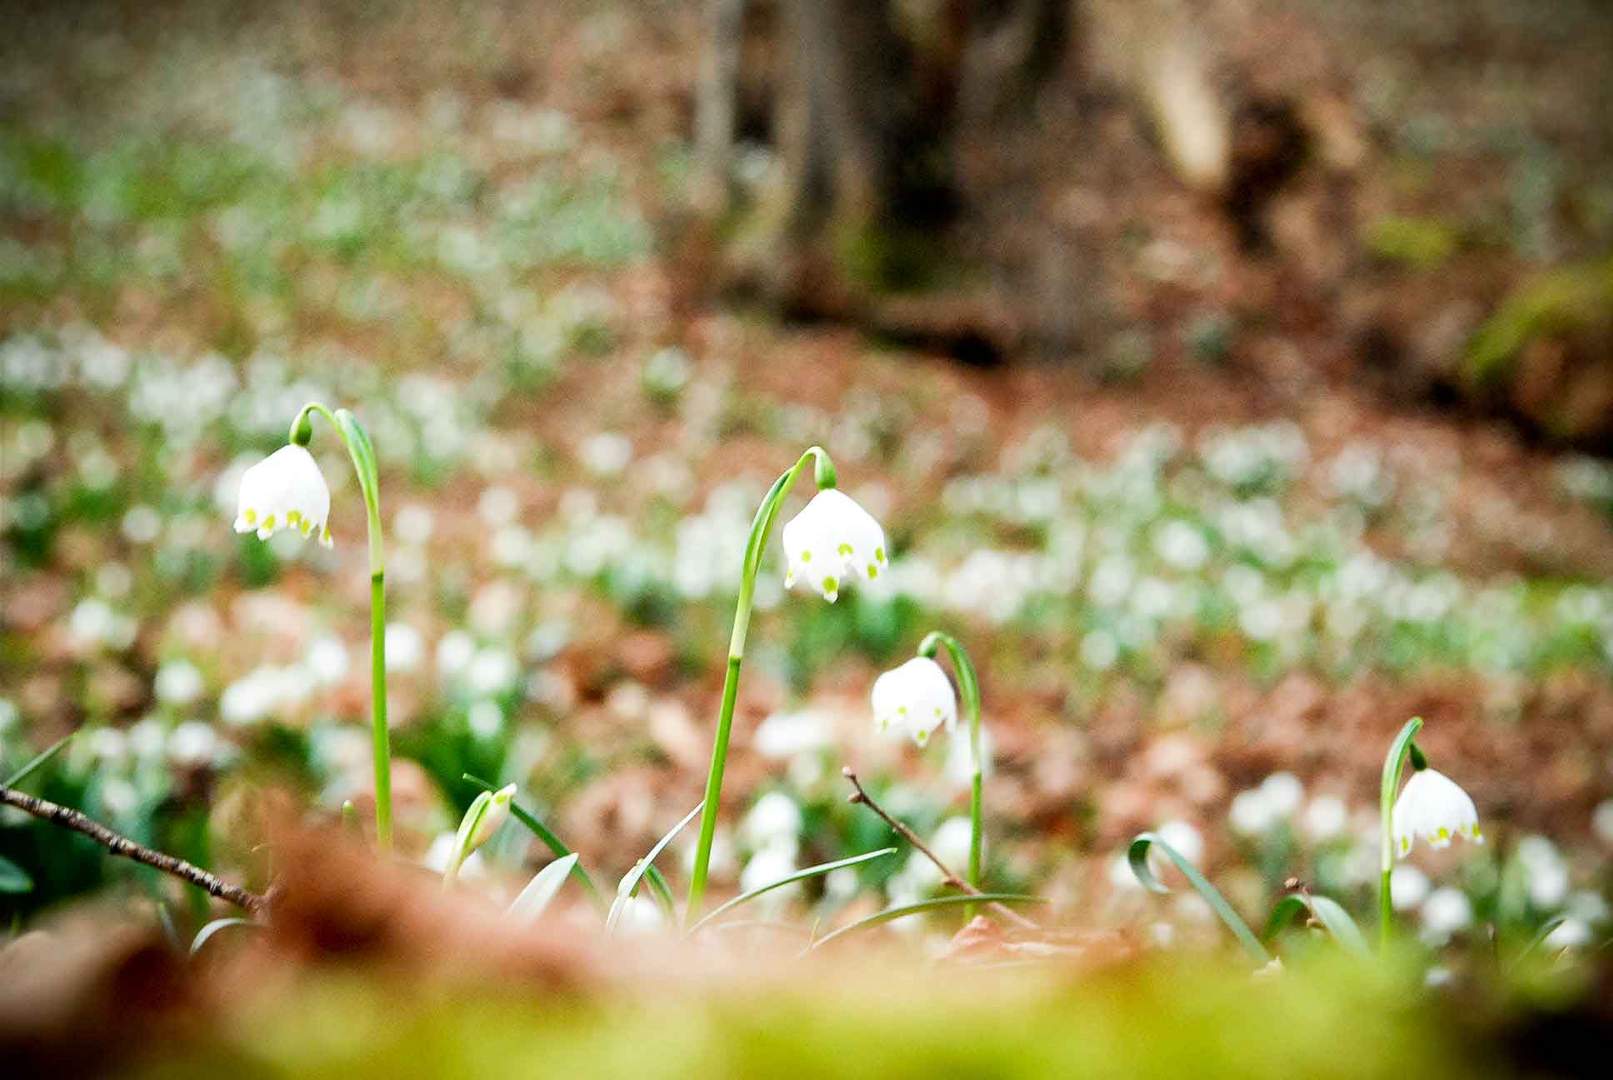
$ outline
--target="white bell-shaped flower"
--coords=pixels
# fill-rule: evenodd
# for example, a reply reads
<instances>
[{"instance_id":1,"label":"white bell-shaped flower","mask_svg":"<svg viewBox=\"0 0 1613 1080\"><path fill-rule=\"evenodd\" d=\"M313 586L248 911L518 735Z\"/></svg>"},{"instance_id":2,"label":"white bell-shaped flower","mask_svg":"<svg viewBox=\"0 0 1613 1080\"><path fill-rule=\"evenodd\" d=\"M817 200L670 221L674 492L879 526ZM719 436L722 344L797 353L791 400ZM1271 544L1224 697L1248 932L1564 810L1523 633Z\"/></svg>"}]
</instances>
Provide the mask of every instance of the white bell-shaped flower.
<instances>
[{"instance_id":1,"label":"white bell-shaped flower","mask_svg":"<svg viewBox=\"0 0 1613 1080\"><path fill-rule=\"evenodd\" d=\"M857 578L873 581L885 569L887 562L884 531L872 515L837 488L819 491L797 515L784 525L782 539L787 562L785 582L789 588L800 577L832 603L836 600L842 583Z\"/></svg>"},{"instance_id":2,"label":"white bell-shaped flower","mask_svg":"<svg viewBox=\"0 0 1613 1080\"><path fill-rule=\"evenodd\" d=\"M882 732L894 731L912 738L918 746L924 746L935 731L944 725L951 731L957 719L957 700L950 680L937 662L929 657L916 657L878 677L872 688L872 706L877 729Z\"/></svg>"},{"instance_id":3,"label":"white bell-shaped flower","mask_svg":"<svg viewBox=\"0 0 1613 1080\"><path fill-rule=\"evenodd\" d=\"M1392 812L1392 832L1397 853L1402 858L1409 854L1416 839L1420 837L1433 847L1440 848L1448 846L1454 836L1464 836L1476 843L1483 843L1475 803L1460 786L1435 769L1425 769L1415 773L1402 790Z\"/></svg>"},{"instance_id":4,"label":"white bell-shaped flower","mask_svg":"<svg viewBox=\"0 0 1613 1080\"><path fill-rule=\"evenodd\" d=\"M305 537L317 535L320 543L327 547L333 545L328 523L330 499L329 489L312 455L303 446L288 444L245 471L241 480L235 529L239 533L255 531L260 539L266 539L282 528L295 530Z\"/></svg>"}]
</instances>

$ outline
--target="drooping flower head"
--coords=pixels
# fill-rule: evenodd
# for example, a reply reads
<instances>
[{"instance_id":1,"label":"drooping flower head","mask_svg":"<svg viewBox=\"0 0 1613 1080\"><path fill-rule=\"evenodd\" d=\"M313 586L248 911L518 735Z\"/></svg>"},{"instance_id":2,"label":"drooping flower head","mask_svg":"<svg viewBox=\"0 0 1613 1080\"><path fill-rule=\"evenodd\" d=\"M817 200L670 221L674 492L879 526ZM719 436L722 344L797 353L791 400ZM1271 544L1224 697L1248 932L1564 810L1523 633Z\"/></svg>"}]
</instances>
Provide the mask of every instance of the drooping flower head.
<instances>
[{"instance_id":1,"label":"drooping flower head","mask_svg":"<svg viewBox=\"0 0 1613 1080\"><path fill-rule=\"evenodd\" d=\"M872 515L838 489L830 488L819 491L797 515L784 525L782 539L786 557L786 587L793 586L797 578L804 580L831 602L836 601L842 582L852 579L874 580L887 566L887 558L884 531Z\"/></svg>"},{"instance_id":2,"label":"drooping flower head","mask_svg":"<svg viewBox=\"0 0 1613 1080\"><path fill-rule=\"evenodd\" d=\"M1483 842L1476 809L1472 799L1462 788L1443 774L1431 768L1415 772L1401 792L1392 810L1392 832L1396 851L1402 859L1409 854L1416 839L1420 837L1434 848L1446 848L1455 836L1464 836L1476 843Z\"/></svg>"},{"instance_id":3,"label":"drooping flower head","mask_svg":"<svg viewBox=\"0 0 1613 1080\"><path fill-rule=\"evenodd\" d=\"M937 661L920 655L879 676L872 688L872 706L877 729L882 732L895 731L912 738L917 745L924 746L935 731L944 725L951 731L957 720L957 701L951 682Z\"/></svg>"},{"instance_id":4,"label":"drooping flower head","mask_svg":"<svg viewBox=\"0 0 1613 1080\"><path fill-rule=\"evenodd\" d=\"M289 444L246 470L241 480L235 529L237 533L256 532L260 539L267 539L282 528L295 530L305 537L317 534L320 543L328 548L333 544L328 524L330 498L329 489L313 457L304 446Z\"/></svg>"}]
</instances>

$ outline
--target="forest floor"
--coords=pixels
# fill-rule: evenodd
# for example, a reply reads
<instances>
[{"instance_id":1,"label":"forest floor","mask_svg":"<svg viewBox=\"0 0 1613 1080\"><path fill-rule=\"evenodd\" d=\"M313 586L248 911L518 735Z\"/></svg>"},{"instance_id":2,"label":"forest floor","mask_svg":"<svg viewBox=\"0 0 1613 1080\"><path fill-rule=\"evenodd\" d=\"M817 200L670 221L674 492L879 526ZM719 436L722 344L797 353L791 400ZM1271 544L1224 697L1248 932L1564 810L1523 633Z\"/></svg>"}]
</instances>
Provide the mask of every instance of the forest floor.
<instances>
[{"instance_id":1,"label":"forest floor","mask_svg":"<svg viewBox=\"0 0 1613 1080\"><path fill-rule=\"evenodd\" d=\"M246 794L272 777L329 815L366 794L363 521L337 445L321 431L313 445L334 488L334 552L232 536L233 482L311 396L354 408L375 436L389 533L392 693L404 848L418 855L474 795L462 773L516 781L587 860L621 872L700 797L745 529L765 486L814 442L834 455L843 485L886 524L895 564L888 582L838 601L785 595L770 557L740 697L722 887L764 848L741 820L762 795L781 790L801 809L800 864L877 846L881 830L846 804L838 766L853 762L928 836L964 807L942 744L925 752L873 741L867 687L935 625L957 632L980 666L995 767L986 787L992 873L1005 887L1032 886L1080 925L1181 919L1114 879L1114 857L1139 829L1185 825L1234 901L1257 907L1294 874L1360 905L1371 894L1378 775L1387 743L1409 716L1425 717L1427 754L1471 791L1493 841L1463 881L1482 911L1525 836L1548 836L1579 894L1604 889L1613 811L1613 468L1491 418L1401 393L1360 359L1361 299L1429 287L1355 249L1340 256L1363 277L1318 281L1284 253L1244 257L1216 207L1178 191L1157 161L1123 215L1131 241L1106 253L1115 326L1082 354L976 368L831 324L789 325L712 297L698 255L672 243L687 177L695 20L657 6L530 4L400 19L341 5L293 21L177 6L137 17L106 6L75 20L37 10L0 57L0 488L6 495L0 637L5 762L79 729L51 790L135 835L251 867ZM82 852L41 876L37 905L74 895L106 878ZM1297 777L1305 793L1255 822L1227 817L1274 774ZM43 866L48 836L2 823L6 854ZM932 887L912 866L868 878L890 895ZM1493 305L1525 255L1466 299ZM507 836L493 860L521 867L527 854ZM1441 182L1424 178L1414 201L1439 203Z\"/></svg>"}]
</instances>

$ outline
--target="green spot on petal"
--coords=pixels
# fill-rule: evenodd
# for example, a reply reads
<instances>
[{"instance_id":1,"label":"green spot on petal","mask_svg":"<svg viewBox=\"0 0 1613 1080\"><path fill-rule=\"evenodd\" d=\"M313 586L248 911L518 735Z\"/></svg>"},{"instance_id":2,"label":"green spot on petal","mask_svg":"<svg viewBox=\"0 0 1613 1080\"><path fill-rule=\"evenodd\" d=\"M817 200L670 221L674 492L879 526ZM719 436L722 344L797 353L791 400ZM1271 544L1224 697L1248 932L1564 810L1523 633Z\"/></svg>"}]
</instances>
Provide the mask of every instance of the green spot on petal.
<instances>
[{"instance_id":1,"label":"green spot on petal","mask_svg":"<svg viewBox=\"0 0 1613 1080\"><path fill-rule=\"evenodd\" d=\"M256 525L257 521L257 514L255 510L251 509L246 509L243 514L243 519L247 525Z\"/></svg>"},{"instance_id":2,"label":"green spot on petal","mask_svg":"<svg viewBox=\"0 0 1613 1080\"><path fill-rule=\"evenodd\" d=\"M884 548L881 546L876 548L875 555L876 561L881 564L887 562Z\"/></svg>"}]
</instances>

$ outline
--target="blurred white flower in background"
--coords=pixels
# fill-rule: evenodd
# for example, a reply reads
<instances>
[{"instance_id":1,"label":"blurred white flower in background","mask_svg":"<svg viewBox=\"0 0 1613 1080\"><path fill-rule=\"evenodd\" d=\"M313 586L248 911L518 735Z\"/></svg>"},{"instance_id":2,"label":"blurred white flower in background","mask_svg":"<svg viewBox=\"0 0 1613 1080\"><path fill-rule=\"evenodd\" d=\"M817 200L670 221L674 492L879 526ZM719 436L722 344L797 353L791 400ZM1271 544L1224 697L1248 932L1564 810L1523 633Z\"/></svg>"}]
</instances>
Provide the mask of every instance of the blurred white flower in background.
<instances>
[{"instance_id":1,"label":"blurred white flower in background","mask_svg":"<svg viewBox=\"0 0 1613 1080\"><path fill-rule=\"evenodd\" d=\"M183 706L193 703L200 697L204 689L204 681L201 671L187 659L177 658L162 663L157 670L153 683L154 693L158 700L170 705Z\"/></svg>"},{"instance_id":2,"label":"blurred white flower in background","mask_svg":"<svg viewBox=\"0 0 1613 1080\"><path fill-rule=\"evenodd\" d=\"M424 654L424 640L419 631L407 623L394 622L388 624L385 631L386 668L388 672L406 673L414 670L419 666Z\"/></svg>"},{"instance_id":3,"label":"blurred white flower in background","mask_svg":"<svg viewBox=\"0 0 1613 1080\"><path fill-rule=\"evenodd\" d=\"M1301 824L1307 837L1314 842L1327 842L1338 838L1344 834L1347 828L1349 815L1348 808L1344 801L1336 796L1323 794L1313 797L1303 813Z\"/></svg>"},{"instance_id":4,"label":"blurred white flower in background","mask_svg":"<svg viewBox=\"0 0 1613 1080\"><path fill-rule=\"evenodd\" d=\"M1415 773L1404 787L1394 805L1392 815L1392 832L1397 852L1402 858L1409 854L1416 838L1423 838L1431 847L1444 848L1459 834L1476 843L1484 842L1473 801L1462 788L1443 774L1433 769L1425 769Z\"/></svg>"},{"instance_id":5,"label":"blurred white flower in background","mask_svg":"<svg viewBox=\"0 0 1613 1080\"><path fill-rule=\"evenodd\" d=\"M1197 864L1202 860L1204 852L1204 843L1202 835L1196 827L1186 821L1174 820L1161 824L1155 831L1157 835L1191 863Z\"/></svg>"},{"instance_id":6,"label":"blurred white flower in background","mask_svg":"<svg viewBox=\"0 0 1613 1080\"><path fill-rule=\"evenodd\" d=\"M1543 836L1531 835L1523 838L1517 843L1516 856L1524 871L1527 891L1531 901L1537 908L1554 911L1567 898L1570 888L1569 866L1553 843Z\"/></svg>"},{"instance_id":7,"label":"blurred white flower in background","mask_svg":"<svg viewBox=\"0 0 1613 1080\"><path fill-rule=\"evenodd\" d=\"M1444 945L1454 934L1467 928L1473 923L1473 912L1471 903L1464 892L1454 886L1444 886L1432 892L1422 904L1421 915L1423 940L1432 945Z\"/></svg>"},{"instance_id":8,"label":"blurred white flower in background","mask_svg":"<svg viewBox=\"0 0 1613 1080\"><path fill-rule=\"evenodd\" d=\"M320 543L329 548L333 543L328 525L330 490L315 460L305 447L289 443L249 469L241 476L234 527L238 533L256 532L260 539L267 539L281 529L293 530L305 537L317 534Z\"/></svg>"},{"instance_id":9,"label":"blurred white flower in background","mask_svg":"<svg viewBox=\"0 0 1613 1080\"><path fill-rule=\"evenodd\" d=\"M211 725L198 721L188 721L177 726L168 736L166 749L169 762L182 767L194 767L216 763L226 748Z\"/></svg>"},{"instance_id":10,"label":"blurred white flower in background","mask_svg":"<svg viewBox=\"0 0 1613 1080\"><path fill-rule=\"evenodd\" d=\"M852 499L836 488L819 491L795 517L785 524L781 535L786 558L785 586L792 587L798 577L832 603L837 599L841 584L847 580L875 580L888 564L884 531L873 517Z\"/></svg>"},{"instance_id":11,"label":"blurred white flower in background","mask_svg":"<svg viewBox=\"0 0 1613 1080\"><path fill-rule=\"evenodd\" d=\"M935 660L923 656L912 658L896 668L882 674L874 681L871 697L876 729L882 733L891 732L911 738L918 746L924 746L935 731L944 726L951 730L957 721L957 701L950 679Z\"/></svg>"},{"instance_id":12,"label":"blurred white flower in background","mask_svg":"<svg viewBox=\"0 0 1613 1080\"><path fill-rule=\"evenodd\" d=\"M95 596L78 602L69 616L68 632L73 642L80 650L107 649L117 651L128 647L135 638L137 627L134 619L117 611L105 601Z\"/></svg>"},{"instance_id":13,"label":"blurred white flower in background","mask_svg":"<svg viewBox=\"0 0 1613 1080\"><path fill-rule=\"evenodd\" d=\"M350 667L350 657L347 647L339 638L329 635L322 635L311 642L305 657L304 666L314 682L321 686L332 686L341 682L347 674Z\"/></svg>"},{"instance_id":14,"label":"blurred white flower in background","mask_svg":"<svg viewBox=\"0 0 1613 1080\"><path fill-rule=\"evenodd\" d=\"M803 823L802 811L794 799L782 791L774 790L766 793L759 798L742 821L740 832L745 844L754 850L770 847L788 847L793 857Z\"/></svg>"},{"instance_id":15,"label":"blurred white flower in background","mask_svg":"<svg viewBox=\"0 0 1613 1080\"><path fill-rule=\"evenodd\" d=\"M829 745L831 738L831 725L829 719L820 712L808 710L769 714L758 726L752 740L753 749L765 757L780 759L820 751Z\"/></svg>"},{"instance_id":16,"label":"blurred white flower in background","mask_svg":"<svg viewBox=\"0 0 1613 1080\"><path fill-rule=\"evenodd\" d=\"M1592 814L1592 823L1594 832L1604 843L1613 846L1613 799L1608 799L1597 805Z\"/></svg>"},{"instance_id":17,"label":"blurred white flower in background","mask_svg":"<svg viewBox=\"0 0 1613 1080\"><path fill-rule=\"evenodd\" d=\"M1232 801L1229 811L1229 824L1235 832L1250 838L1259 837L1289 822L1298 810L1304 799L1304 788L1302 782L1290 772L1278 772L1269 775L1259 786L1239 792Z\"/></svg>"},{"instance_id":18,"label":"blurred white flower in background","mask_svg":"<svg viewBox=\"0 0 1613 1080\"><path fill-rule=\"evenodd\" d=\"M758 849L746 862L740 876L739 888L746 892L768 885L792 873L798 868L796 864L798 851L794 842L787 844L769 844ZM799 885L794 884L770 891L759 899L764 911L775 911L788 902L792 894L798 891Z\"/></svg>"},{"instance_id":19,"label":"blurred white flower in background","mask_svg":"<svg viewBox=\"0 0 1613 1080\"><path fill-rule=\"evenodd\" d=\"M1395 867L1391 873L1390 886L1394 910L1405 912L1419 908L1431 891L1431 881L1425 873L1414 865L1403 863Z\"/></svg>"}]
</instances>

